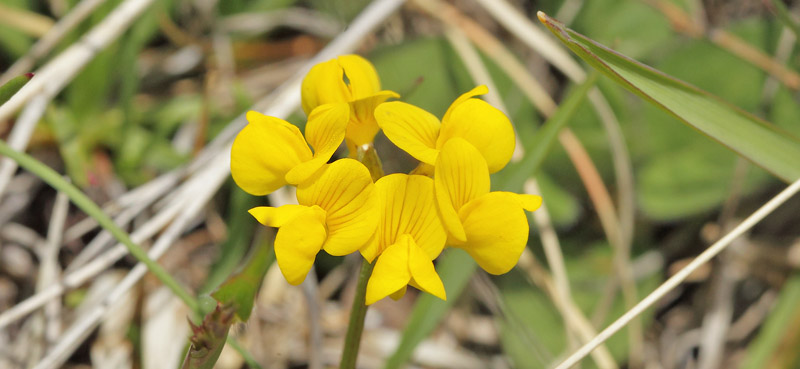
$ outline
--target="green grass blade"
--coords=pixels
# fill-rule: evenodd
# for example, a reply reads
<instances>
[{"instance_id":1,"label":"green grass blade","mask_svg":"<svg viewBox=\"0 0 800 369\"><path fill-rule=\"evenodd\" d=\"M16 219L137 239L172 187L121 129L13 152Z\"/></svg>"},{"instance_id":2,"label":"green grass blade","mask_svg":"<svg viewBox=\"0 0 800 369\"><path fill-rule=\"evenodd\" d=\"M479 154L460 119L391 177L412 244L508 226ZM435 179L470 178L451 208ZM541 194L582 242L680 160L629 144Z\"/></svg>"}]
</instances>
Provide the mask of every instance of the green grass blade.
<instances>
[{"instance_id":1,"label":"green grass blade","mask_svg":"<svg viewBox=\"0 0 800 369\"><path fill-rule=\"evenodd\" d=\"M800 25L793 17L784 3L780 0L771 0L770 2L774 8L778 19L780 21L788 28L793 32L798 41L800 38Z\"/></svg>"},{"instance_id":2,"label":"green grass blade","mask_svg":"<svg viewBox=\"0 0 800 369\"><path fill-rule=\"evenodd\" d=\"M7 101L29 81L33 78L33 73L26 73L26 74L15 77L10 80L6 83L0 86L0 105L4 104Z\"/></svg>"},{"instance_id":3,"label":"green grass blade","mask_svg":"<svg viewBox=\"0 0 800 369\"><path fill-rule=\"evenodd\" d=\"M636 94L659 107L690 126L722 144L785 181L790 182L800 178L800 168L797 164L797 158L800 158L800 140L772 125L746 112L727 103L715 96L618 53L566 27L562 23L539 12L540 21L569 48L586 62Z\"/></svg>"},{"instance_id":4,"label":"green grass blade","mask_svg":"<svg viewBox=\"0 0 800 369\"><path fill-rule=\"evenodd\" d=\"M199 305L194 296L175 279L159 264L148 256L146 251L133 242L127 233L123 230L96 204L75 186L63 179L60 174L34 158L24 153L16 151L7 145L4 141L0 140L0 154L5 156L17 162L19 166L31 172L55 189L66 194L75 205L97 221L99 225L110 233L117 241L121 242L136 259L147 267L149 271L174 293L178 297L194 312L199 312Z\"/></svg>"},{"instance_id":5,"label":"green grass blade","mask_svg":"<svg viewBox=\"0 0 800 369\"><path fill-rule=\"evenodd\" d=\"M506 170L510 172L509 177L499 186L505 190L514 191L520 190L526 180L536 173L553 146L561 129L565 127L596 82L597 74L593 73L583 83L573 90L561 104L555 113L544 123L531 144L526 146L530 149L521 161L510 165Z\"/></svg>"}]
</instances>

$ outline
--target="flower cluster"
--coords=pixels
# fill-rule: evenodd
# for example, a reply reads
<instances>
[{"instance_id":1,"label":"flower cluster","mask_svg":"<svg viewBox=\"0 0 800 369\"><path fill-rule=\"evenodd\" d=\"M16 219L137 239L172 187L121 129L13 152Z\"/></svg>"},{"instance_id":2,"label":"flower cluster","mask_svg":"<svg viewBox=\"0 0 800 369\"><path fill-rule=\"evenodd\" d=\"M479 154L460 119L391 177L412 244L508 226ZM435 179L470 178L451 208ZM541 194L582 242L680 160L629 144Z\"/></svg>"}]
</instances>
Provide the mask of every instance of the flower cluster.
<instances>
[{"instance_id":1,"label":"flower cluster","mask_svg":"<svg viewBox=\"0 0 800 369\"><path fill-rule=\"evenodd\" d=\"M304 135L291 123L251 111L247 115L248 124L236 137L231 150L231 170L234 181L245 191L254 195L266 195L287 184L297 186L297 205L252 208L250 212L261 224L278 228L275 244L275 254L280 269L288 282L295 285L304 280L320 249L337 256L358 252L375 267L367 284L366 305L388 296L397 299L404 296L408 284L445 300L446 292L433 264L446 245L463 249L470 254L483 269L492 274L504 274L515 265L526 244L529 231L525 210L534 211L541 205L542 197L490 190L490 174L501 170L510 160L515 144L513 126L503 113L475 96L488 93L486 86L479 86L456 99L441 120L422 109L400 101L386 101L400 96L394 92L381 90L377 72L367 60L355 55L346 55L314 66L302 82L302 106L308 117ZM379 129L395 144L421 162L411 174L392 174L373 179L374 171L355 159L359 151L370 147ZM344 140L351 156L328 163Z\"/></svg>"}]
</instances>

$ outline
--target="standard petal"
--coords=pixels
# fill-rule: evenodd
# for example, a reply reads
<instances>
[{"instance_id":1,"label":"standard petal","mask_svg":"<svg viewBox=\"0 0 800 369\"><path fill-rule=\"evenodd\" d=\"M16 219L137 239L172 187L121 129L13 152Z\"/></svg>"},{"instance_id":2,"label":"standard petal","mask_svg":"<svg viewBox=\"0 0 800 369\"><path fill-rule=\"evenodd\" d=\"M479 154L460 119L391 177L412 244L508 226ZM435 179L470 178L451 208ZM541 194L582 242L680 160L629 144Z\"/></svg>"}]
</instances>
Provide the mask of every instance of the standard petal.
<instances>
[{"instance_id":1,"label":"standard petal","mask_svg":"<svg viewBox=\"0 0 800 369\"><path fill-rule=\"evenodd\" d=\"M471 90L459 96L448 108L441 122L448 120L453 109L465 101L470 99L476 96L483 95L487 94L489 91L487 86L483 85L479 85Z\"/></svg>"},{"instance_id":2,"label":"standard petal","mask_svg":"<svg viewBox=\"0 0 800 369\"><path fill-rule=\"evenodd\" d=\"M346 103L332 103L319 106L313 110L309 116L305 131L305 138L314 150L313 158L292 168L285 176L286 181L291 184L298 184L304 181L327 163L344 139L346 129L350 115L350 106Z\"/></svg>"},{"instance_id":3,"label":"standard petal","mask_svg":"<svg viewBox=\"0 0 800 369\"><path fill-rule=\"evenodd\" d=\"M307 208L306 206L290 204L277 207L279 208L262 206L251 208L248 212L260 223L266 226L273 227L281 227L285 224L293 219Z\"/></svg>"},{"instance_id":4,"label":"standard petal","mask_svg":"<svg viewBox=\"0 0 800 369\"><path fill-rule=\"evenodd\" d=\"M477 99L468 99L452 109L448 119L443 120L436 147L441 148L448 140L454 137L461 137L469 142L478 149L486 160L490 173L495 173L504 167L510 160L515 147L515 134L512 124L504 114L484 101Z\"/></svg>"},{"instance_id":5,"label":"standard petal","mask_svg":"<svg viewBox=\"0 0 800 369\"><path fill-rule=\"evenodd\" d=\"M287 172L299 164L312 158L311 152L297 127L280 119L264 115L250 110L247 114L248 124L239 133L233 143L231 151L231 170L232 176L237 185L250 194L259 196L271 193L286 184L285 176Z\"/></svg>"},{"instance_id":6,"label":"standard petal","mask_svg":"<svg viewBox=\"0 0 800 369\"><path fill-rule=\"evenodd\" d=\"M416 175L394 174L380 178L375 185L378 196L380 217L378 242L381 248L396 243L400 235L407 234L424 250L431 260L438 256L444 246L446 239L446 234L436 211L433 180L427 177Z\"/></svg>"},{"instance_id":7,"label":"standard petal","mask_svg":"<svg viewBox=\"0 0 800 369\"><path fill-rule=\"evenodd\" d=\"M466 236L457 212L463 205L476 198L489 192L490 188L489 172L485 161L479 151L464 139L456 137L447 142L443 147L436 161L434 177L436 200L443 225L453 240L459 242L466 242Z\"/></svg>"},{"instance_id":8,"label":"standard petal","mask_svg":"<svg viewBox=\"0 0 800 369\"><path fill-rule=\"evenodd\" d=\"M383 103L390 98L400 98L399 94L392 91L381 91L373 95L351 102L352 112L347 128L346 137L350 146L357 146L372 143L379 129L374 113L377 106Z\"/></svg>"},{"instance_id":9,"label":"standard petal","mask_svg":"<svg viewBox=\"0 0 800 369\"><path fill-rule=\"evenodd\" d=\"M354 252L366 245L376 232L378 223L378 209L374 186L368 170L364 165L353 159L341 159L326 165L307 180L299 184L297 191L298 202L302 205L317 205L327 212L326 224L328 231L328 237L324 247L325 251L333 255L344 255Z\"/></svg>"},{"instance_id":10,"label":"standard petal","mask_svg":"<svg viewBox=\"0 0 800 369\"><path fill-rule=\"evenodd\" d=\"M441 124L435 116L424 110L413 105L397 101L380 104L375 110L375 117L379 126L387 137L398 147L422 162L433 165L438 154L436 144Z\"/></svg>"},{"instance_id":11,"label":"standard petal","mask_svg":"<svg viewBox=\"0 0 800 369\"><path fill-rule=\"evenodd\" d=\"M278 231L275 241L275 254L277 262L282 273L288 282L293 285L297 285L303 282L326 238L325 222L325 211L316 205L312 207L306 207L291 220L284 224Z\"/></svg>"},{"instance_id":12,"label":"standard petal","mask_svg":"<svg viewBox=\"0 0 800 369\"><path fill-rule=\"evenodd\" d=\"M427 254L408 237L403 237L401 242L409 242L409 255L408 259L409 265L409 269L414 286L425 292L429 293L443 300L446 300L446 294L444 286L440 278L435 269L431 259L429 259Z\"/></svg>"},{"instance_id":13,"label":"standard petal","mask_svg":"<svg viewBox=\"0 0 800 369\"><path fill-rule=\"evenodd\" d=\"M376 263L367 285L365 303L369 305L385 297L395 293L406 286L411 279L411 275L408 267L409 257L409 242L398 242L387 247L374 263Z\"/></svg>"},{"instance_id":14,"label":"standard petal","mask_svg":"<svg viewBox=\"0 0 800 369\"><path fill-rule=\"evenodd\" d=\"M307 75L304 78L301 87L302 108L308 116L317 107L321 105L331 103L348 102L352 100L352 96L349 88L345 83L344 76L344 72L337 59L332 59L328 61L320 63L311 68Z\"/></svg>"},{"instance_id":15,"label":"standard petal","mask_svg":"<svg viewBox=\"0 0 800 369\"><path fill-rule=\"evenodd\" d=\"M468 203L460 210L459 214L466 232L467 240L465 244L457 246L468 252L485 271L492 274L502 274L507 272L517 263L522 252L526 246L529 232L529 227L526 215L521 206L517 194L506 192L490 192Z\"/></svg>"},{"instance_id":16,"label":"standard petal","mask_svg":"<svg viewBox=\"0 0 800 369\"><path fill-rule=\"evenodd\" d=\"M349 82L348 86L353 100L359 100L373 95L380 90L380 83L378 75L373 65L366 59L358 55L351 54L339 56L337 59L340 66L344 71L346 77Z\"/></svg>"}]
</instances>

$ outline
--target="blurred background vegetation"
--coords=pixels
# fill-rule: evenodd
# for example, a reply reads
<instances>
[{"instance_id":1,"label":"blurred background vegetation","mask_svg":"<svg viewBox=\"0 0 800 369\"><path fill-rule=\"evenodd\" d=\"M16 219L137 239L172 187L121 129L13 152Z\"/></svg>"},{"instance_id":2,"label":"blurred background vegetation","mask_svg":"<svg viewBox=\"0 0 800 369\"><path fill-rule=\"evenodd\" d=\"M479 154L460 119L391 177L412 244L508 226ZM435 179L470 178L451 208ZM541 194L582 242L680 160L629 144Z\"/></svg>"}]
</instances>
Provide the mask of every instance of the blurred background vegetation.
<instances>
[{"instance_id":1,"label":"blurred background vegetation","mask_svg":"<svg viewBox=\"0 0 800 369\"><path fill-rule=\"evenodd\" d=\"M164 0L153 3L120 38L101 51L48 105L27 146L27 152L61 172L99 204L111 204L126 191L186 165L235 118L296 73L319 50L339 35L370 0ZM608 349L620 367L677 368L709 367L800 368L800 282L796 271L800 263L799 200L792 200L642 317L640 344L632 353L627 329L607 342ZM720 31L737 38L792 71L800 69L792 17L800 4L785 3L791 19L782 21L774 0L546 0L510 2L529 19L540 9L579 32L630 57L701 88L784 129L787 135L800 136L800 109L796 86L775 78L715 36ZM640 299L783 187L785 183L602 76L596 82L620 123L634 178L635 216L631 262ZM461 294L448 295L447 313L409 321L419 294L376 304L368 316L360 363L364 368L407 363L413 367L470 368L549 368L576 347L551 296L518 267L507 275L492 277L476 271ZM317 261L319 321L309 320L302 290L288 287L273 268L268 272L249 322L235 325L232 331L252 357L247 364L238 352L225 350L217 367L314 368L309 355L318 355L323 366L336 366L346 325L357 261L321 255ZM571 156L556 143L535 174L563 251L574 300L598 331L626 311L615 270L614 253ZM404 100L441 116L453 100L476 85L461 58L444 35L443 23L410 2L369 35L357 51L376 64L384 88L399 92ZM64 365L70 368L173 368L181 361L190 332L185 320L188 312L150 277L137 285L72 354ZM229 179L159 262L199 294L211 292L245 262L252 246L270 242L270 232L257 227L245 210L267 201L245 195ZM39 245L46 238L57 193L20 169L0 200L0 313L41 290ZM32 315L0 329L0 368L22 368L37 363L99 292L118 282L136 261L125 257L99 276L67 292L60 302L58 326L50 341ZM0 71L28 53L36 41L82 0L3 0L0 4ZM565 75L515 37L472 0L448 2L504 44L558 103L575 87ZM568 122L616 202L619 187L607 132L589 102L583 102ZM524 146L529 150L546 118L490 56L482 55ZM35 65L43 65L103 19L122 1L104 0ZM99 231L65 241L57 254L58 273L69 266ZM414 160L398 153L384 137L378 143L387 171L408 171ZM701 346L709 339L721 341L722 356L712 364L703 363ZM528 248L545 264L537 228L533 226ZM79 209L68 210L67 229L87 218ZM132 220L129 229L147 221L156 211L148 208ZM0 135L5 138L15 125L15 118L0 122ZM322 326L323 342L310 345L314 325ZM412 338L415 328L431 333L420 343ZM713 318L723 316L725 329L713 331ZM302 127L305 117L298 111L288 119ZM513 174L512 168L495 175L495 184ZM685 24L702 25L699 35Z\"/></svg>"}]
</instances>

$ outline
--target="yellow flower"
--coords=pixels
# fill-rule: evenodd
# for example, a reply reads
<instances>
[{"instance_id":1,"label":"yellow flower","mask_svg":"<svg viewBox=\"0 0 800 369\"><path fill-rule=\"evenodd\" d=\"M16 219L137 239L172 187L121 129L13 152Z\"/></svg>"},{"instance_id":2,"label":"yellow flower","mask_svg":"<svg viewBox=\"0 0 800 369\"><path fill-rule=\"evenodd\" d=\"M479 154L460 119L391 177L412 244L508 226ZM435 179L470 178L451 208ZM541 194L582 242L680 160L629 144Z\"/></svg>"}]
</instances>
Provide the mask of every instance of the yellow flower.
<instances>
[{"instance_id":1,"label":"yellow flower","mask_svg":"<svg viewBox=\"0 0 800 369\"><path fill-rule=\"evenodd\" d=\"M378 124L385 134L394 144L425 164L434 165L440 151L447 141L455 137L463 138L478 149L487 163L490 173L495 173L504 167L510 159L515 147L514 131L510 121L502 112L474 96L488 93L488 87L481 85L462 95L453 102L440 122L435 116L420 108L403 102L388 102L376 107L375 114ZM430 169L423 166L422 173L430 174Z\"/></svg>"},{"instance_id":2,"label":"yellow flower","mask_svg":"<svg viewBox=\"0 0 800 369\"><path fill-rule=\"evenodd\" d=\"M374 236L378 225L376 192L368 170L360 163L352 159L342 159L330 164L326 164L309 178L298 185L297 192L298 205L285 205L277 208L269 207L256 207L248 211L263 225L279 228L274 244L277 262L283 275L290 284L297 285L302 283L313 264L317 253L322 249L334 256L348 255L366 245Z\"/></svg>"},{"instance_id":3,"label":"yellow flower","mask_svg":"<svg viewBox=\"0 0 800 369\"><path fill-rule=\"evenodd\" d=\"M484 270L492 274L502 274L508 272L517 262L526 245L529 231L528 221L524 210L533 211L541 206L542 200L540 196L519 194L508 192L490 192L489 171L486 162L479 151L471 144L462 138L452 138L442 147L435 164L434 184L436 200L443 225L448 235L448 245L461 248L468 252Z\"/></svg>"},{"instance_id":4,"label":"yellow flower","mask_svg":"<svg viewBox=\"0 0 800 369\"><path fill-rule=\"evenodd\" d=\"M432 262L441 252L447 238L436 211L433 190L433 180L425 176L398 174L393 174L381 178L375 183L380 220L376 237L370 245L361 250L362 255L371 263L377 256L372 274L367 285L365 304L371 304L389 295L396 299L403 296L408 284L442 299L446 299L444 287L441 280L435 270Z\"/></svg>"},{"instance_id":5,"label":"yellow flower","mask_svg":"<svg viewBox=\"0 0 800 369\"><path fill-rule=\"evenodd\" d=\"M357 55L344 55L331 60L314 65L303 80L301 90L303 110L308 114L318 106L324 104L345 102L351 104L351 116L346 132L346 138L347 144L351 151L351 155L355 155L355 147L371 143L379 129L373 113L376 106L391 98L399 98L398 94L392 91L382 91L377 73L373 65L365 59Z\"/></svg>"},{"instance_id":6,"label":"yellow flower","mask_svg":"<svg viewBox=\"0 0 800 369\"><path fill-rule=\"evenodd\" d=\"M304 138L297 127L283 120L251 111L247 113L248 124L239 133L233 143L231 151L231 170L232 176L237 185L250 194L259 196L268 194L289 183L298 184L312 175L328 161L344 139L345 129L351 112L347 103L321 105L314 109L309 116ZM309 145L315 150L312 155Z\"/></svg>"}]
</instances>

